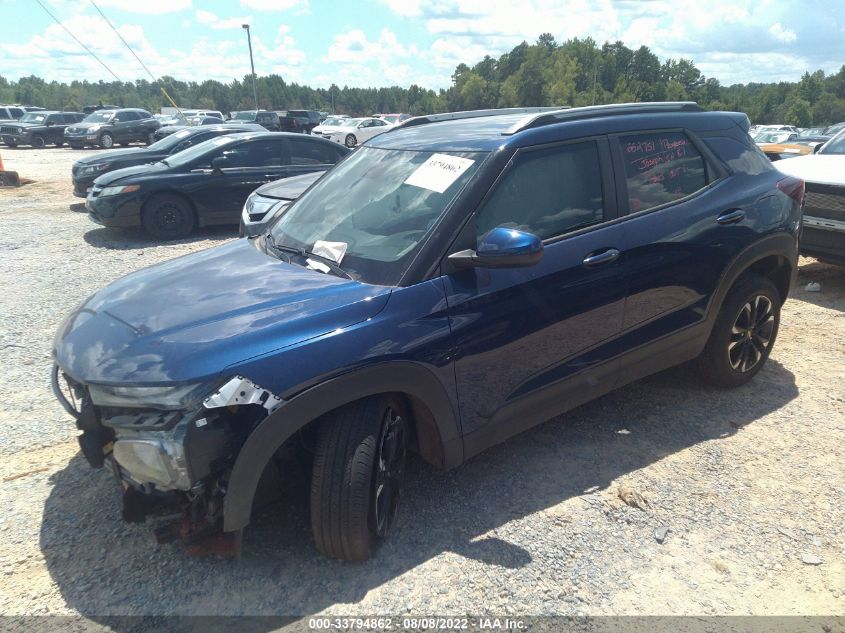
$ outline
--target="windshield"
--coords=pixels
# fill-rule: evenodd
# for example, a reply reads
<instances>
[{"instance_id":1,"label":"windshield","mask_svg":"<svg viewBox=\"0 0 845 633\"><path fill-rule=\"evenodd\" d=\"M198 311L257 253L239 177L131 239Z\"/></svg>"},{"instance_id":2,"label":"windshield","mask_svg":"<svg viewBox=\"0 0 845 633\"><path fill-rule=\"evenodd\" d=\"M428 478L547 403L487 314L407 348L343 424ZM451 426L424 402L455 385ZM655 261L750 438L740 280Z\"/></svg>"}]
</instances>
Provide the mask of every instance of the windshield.
<instances>
[{"instance_id":1,"label":"windshield","mask_svg":"<svg viewBox=\"0 0 845 633\"><path fill-rule=\"evenodd\" d=\"M233 119L237 120L241 120L252 121L256 119L256 112L245 111L241 112L237 112Z\"/></svg>"},{"instance_id":2,"label":"windshield","mask_svg":"<svg viewBox=\"0 0 845 633\"><path fill-rule=\"evenodd\" d=\"M44 122L47 118L45 114L37 113L28 113L23 115L23 117L19 120L23 123L40 123Z\"/></svg>"},{"instance_id":3,"label":"windshield","mask_svg":"<svg viewBox=\"0 0 845 633\"><path fill-rule=\"evenodd\" d=\"M822 128L810 128L804 130L799 133L799 138L807 138L817 136L823 132Z\"/></svg>"},{"instance_id":4,"label":"windshield","mask_svg":"<svg viewBox=\"0 0 845 633\"><path fill-rule=\"evenodd\" d=\"M324 126L338 126L343 124L345 120L336 118L327 118L319 125Z\"/></svg>"},{"instance_id":5,"label":"windshield","mask_svg":"<svg viewBox=\"0 0 845 633\"><path fill-rule=\"evenodd\" d=\"M110 111L106 112L101 111L95 112L85 117L84 122L101 123L110 121L114 114L114 112Z\"/></svg>"},{"instance_id":6,"label":"windshield","mask_svg":"<svg viewBox=\"0 0 845 633\"><path fill-rule=\"evenodd\" d=\"M785 132L762 132L755 137L755 143L784 143L795 133Z\"/></svg>"},{"instance_id":7,"label":"windshield","mask_svg":"<svg viewBox=\"0 0 845 633\"><path fill-rule=\"evenodd\" d=\"M226 135L213 138L198 144L168 157L164 162L172 167L180 167L188 164L217 148L222 147L236 140L238 135Z\"/></svg>"},{"instance_id":8,"label":"windshield","mask_svg":"<svg viewBox=\"0 0 845 633\"><path fill-rule=\"evenodd\" d=\"M399 115L387 115L385 116L379 117L389 123L397 123L399 120Z\"/></svg>"},{"instance_id":9,"label":"windshield","mask_svg":"<svg viewBox=\"0 0 845 633\"><path fill-rule=\"evenodd\" d=\"M352 277L371 284L396 285L424 238L430 234L448 206L476 171L488 154L481 152L459 152L441 153L361 147L331 170L294 203L271 229L273 241L278 245L313 251L317 241L340 242L345 253L339 260L340 267Z\"/></svg>"},{"instance_id":10,"label":"windshield","mask_svg":"<svg viewBox=\"0 0 845 633\"><path fill-rule=\"evenodd\" d=\"M817 153L820 154L836 154L840 155L845 154L845 129L832 139L831 139L821 147Z\"/></svg>"}]
</instances>

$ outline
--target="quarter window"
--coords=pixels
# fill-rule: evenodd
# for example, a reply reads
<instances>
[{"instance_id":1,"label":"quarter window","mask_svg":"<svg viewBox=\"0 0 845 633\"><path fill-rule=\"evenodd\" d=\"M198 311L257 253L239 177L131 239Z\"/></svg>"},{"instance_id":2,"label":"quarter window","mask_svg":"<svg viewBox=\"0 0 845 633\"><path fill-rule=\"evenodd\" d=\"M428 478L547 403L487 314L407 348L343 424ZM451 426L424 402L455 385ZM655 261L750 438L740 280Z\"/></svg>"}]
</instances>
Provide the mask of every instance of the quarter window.
<instances>
[{"instance_id":1,"label":"quarter window","mask_svg":"<svg viewBox=\"0 0 845 633\"><path fill-rule=\"evenodd\" d=\"M704 188L707 182L704 158L685 133L673 131L665 131L623 136L618 139L623 159L630 212L634 213L667 204L690 195Z\"/></svg>"},{"instance_id":2,"label":"quarter window","mask_svg":"<svg viewBox=\"0 0 845 633\"><path fill-rule=\"evenodd\" d=\"M591 141L526 152L517 156L515 162L476 217L476 237L480 238L494 228L502 226L514 228L535 234L543 240L604 221L604 203L601 166L596 142Z\"/></svg>"}]
</instances>

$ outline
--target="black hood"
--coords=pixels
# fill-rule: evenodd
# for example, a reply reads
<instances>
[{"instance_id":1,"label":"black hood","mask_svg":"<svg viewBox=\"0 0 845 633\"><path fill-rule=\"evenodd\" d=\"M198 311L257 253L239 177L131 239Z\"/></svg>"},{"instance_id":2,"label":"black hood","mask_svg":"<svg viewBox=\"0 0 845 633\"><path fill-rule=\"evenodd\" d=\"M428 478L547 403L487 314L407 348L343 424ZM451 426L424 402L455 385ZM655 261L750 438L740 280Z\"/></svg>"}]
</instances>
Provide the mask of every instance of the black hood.
<instances>
[{"instance_id":1,"label":"black hood","mask_svg":"<svg viewBox=\"0 0 845 633\"><path fill-rule=\"evenodd\" d=\"M159 151L152 151L147 148L130 148L126 149L101 151L93 155L77 160L75 164L82 165L86 165L106 163L119 163L128 165L135 164L140 164L159 160L167 156L167 152Z\"/></svg>"}]
</instances>

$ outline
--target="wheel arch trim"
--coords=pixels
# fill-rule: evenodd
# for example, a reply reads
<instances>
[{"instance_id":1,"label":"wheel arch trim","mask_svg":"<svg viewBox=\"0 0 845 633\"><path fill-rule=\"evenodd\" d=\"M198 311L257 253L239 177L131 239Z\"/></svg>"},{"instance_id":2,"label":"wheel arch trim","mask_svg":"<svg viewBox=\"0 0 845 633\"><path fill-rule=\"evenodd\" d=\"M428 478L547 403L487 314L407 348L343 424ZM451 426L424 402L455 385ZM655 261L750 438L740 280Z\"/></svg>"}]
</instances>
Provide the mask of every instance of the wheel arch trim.
<instances>
[{"instance_id":1,"label":"wheel arch trim","mask_svg":"<svg viewBox=\"0 0 845 633\"><path fill-rule=\"evenodd\" d=\"M308 424L323 415L340 407L365 397L385 393L403 394L423 402L431 413L432 422L439 437L442 459L440 466L446 469L456 466L463 460L463 450L457 415L447 390L434 373L423 365L412 361L390 361L362 368L327 380L309 388L288 400L263 420L249 436L237 455L230 477L224 503L224 531L229 532L243 529L249 522L254 498L260 478L266 465L284 442Z\"/></svg>"}]
</instances>

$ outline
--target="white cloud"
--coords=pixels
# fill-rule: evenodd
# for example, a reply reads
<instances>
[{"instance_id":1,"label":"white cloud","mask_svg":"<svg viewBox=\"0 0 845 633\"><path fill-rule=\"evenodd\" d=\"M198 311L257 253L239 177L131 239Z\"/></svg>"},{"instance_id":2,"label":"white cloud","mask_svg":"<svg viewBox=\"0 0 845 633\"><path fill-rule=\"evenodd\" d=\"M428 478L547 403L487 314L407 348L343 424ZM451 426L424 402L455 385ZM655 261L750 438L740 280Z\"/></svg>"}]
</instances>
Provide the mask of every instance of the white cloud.
<instances>
[{"instance_id":1,"label":"white cloud","mask_svg":"<svg viewBox=\"0 0 845 633\"><path fill-rule=\"evenodd\" d=\"M184 11L192 8L192 0L98 0L96 4L102 8L112 8L131 13L146 14L156 15Z\"/></svg>"},{"instance_id":2,"label":"white cloud","mask_svg":"<svg viewBox=\"0 0 845 633\"><path fill-rule=\"evenodd\" d=\"M780 23L776 22L769 27L769 32L777 41L785 43L791 43L796 41L797 37L796 33L792 30L788 29L784 29Z\"/></svg>"},{"instance_id":3,"label":"white cloud","mask_svg":"<svg viewBox=\"0 0 845 633\"><path fill-rule=\"evenodd\" d=\"M307 11L309 8L309 0L240 0L241 7L262 11L284 11L294 9L301 11Z\"/></svg>"},{"instance_id":4,"label":"white cloud","mask_svg":"<svg viewBox=\"0 0 845 633\"><path fill-rule=\"evenodd\" d=\"M222 30L229 29L242 28L242 24L252 24L252 16L224 18L220 18L213 12L202 10L196 10L195 15L197 21L213 29Z\"/></svg>"}]
</instances>

